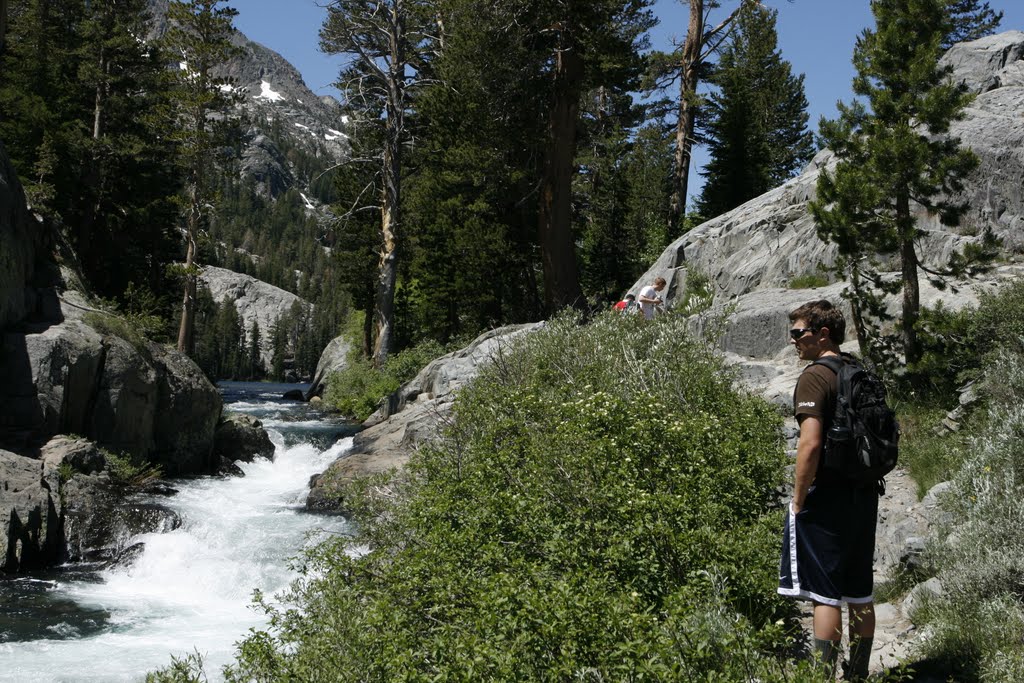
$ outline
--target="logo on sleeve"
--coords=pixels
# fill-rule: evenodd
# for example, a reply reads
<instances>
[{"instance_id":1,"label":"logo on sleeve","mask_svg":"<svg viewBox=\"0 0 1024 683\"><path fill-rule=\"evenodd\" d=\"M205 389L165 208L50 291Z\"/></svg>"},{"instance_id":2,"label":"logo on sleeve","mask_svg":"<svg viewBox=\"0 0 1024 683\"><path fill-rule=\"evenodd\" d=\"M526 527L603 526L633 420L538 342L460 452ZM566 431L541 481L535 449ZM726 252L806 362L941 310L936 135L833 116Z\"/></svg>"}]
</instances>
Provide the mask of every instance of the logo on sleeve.
<instances>
[{"instance_id":1,"label":"logo on sleeve","mask_svg":"<svg viewBox=\"0 0 1024 683\"><path fill-rule=\"evenodd\" d=\"M797 407L815 407L816 403L814 401L811 401L807 402L800 402Z\"/></svg>"}]
</instances>

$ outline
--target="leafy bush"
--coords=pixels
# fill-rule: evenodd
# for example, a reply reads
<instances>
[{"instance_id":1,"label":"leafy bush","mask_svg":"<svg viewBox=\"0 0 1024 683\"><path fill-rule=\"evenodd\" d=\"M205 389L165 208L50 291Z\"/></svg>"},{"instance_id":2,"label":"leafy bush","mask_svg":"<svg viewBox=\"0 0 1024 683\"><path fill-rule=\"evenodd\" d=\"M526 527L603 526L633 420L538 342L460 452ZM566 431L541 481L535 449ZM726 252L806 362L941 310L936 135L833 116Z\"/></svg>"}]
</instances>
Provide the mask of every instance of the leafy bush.
<instances>
[{"instance_id":1,"label":"leafy bush","mask_svg":"<svg viewBox=\"0 0 1024 683\"><path fill-rule=\"evenodd\" d=\"M141 488L161 478L163 474L160 466L141 461L128 455L117 454L105 449L100 449L106 463L106 470L114 484L131 488Z\"/></svg>"},{"instance_id":2,"label":"leafy bush","mask_svg":"<svg viewBox=\"0 0 1024 683\"><path fill-rule=\"evenodd\" d=\"M353 350L346 368L330 375L324 400L345 415L360 421L364 420L376 410L382 400L416 375L429 362L445 353L445 348L435 341L429 340L389 357L381 369L375 369L370 361L359 357L359 350Z\"/></svg>"},{"instance_id":3,"label":"leafy bush","mask_svg":"<svg viewBox=\"0 0 1024 683\"><path fill-rule=\"evenodd\" d=\"M939 575L944 595L927 602L915 617L927 625L931 635L923 644L922 655L940 662L964 681L1019 681L1024 670L1024 646L1019 635L1024 629L1024 608L1019 597L1024 594L1024 507L1020 506L1024 491L1024 453L1019 446L1024 432L1024 409L1019 398L1024 394L1024 354L1004 349L988 361L983 390L989 402L986 414L963 451L964 464L955 477L952 492L945 502L956 525L944 544L939 560Z\"/></svg>"},{"instance_id":4,"label":"leafy bush","mask_svg":"<svg viewBox=\"0 0 1024 683\"><path fill-rule=\"evenodd\" d=\"M123 295L123 302L111 299L98 298L94 304L103 312L95 311L84 314L85 322L101 333L120 337L133 345L140 352L144 352L147 341L154 340L163 342L169 340L168 333L169 322L161 316L161 302L149 289L129 283Z\"/></svg>"},{"instance_id":5,"label":"leafy bush","mask_svg":"<svg viewBox=\"0 0 1024 683\"><path fill-rule=\"evenodd\" d=\"M163 669L147 674L145 683L205 683L209 680L204 671L202 655L197 651L180 658L176 657L171 658L171 664Z\"/></svg>"},{"instance_id":6,"label":"leafy bush","mask_svg":"<svg viewBox=\"0 0 1024 683\"><path fill-rule=\"evenodd\" d=\"M420 449L403 474L389 481L390 502L364 497L355 538L330 540L309 552L300 564L302 575L278 607L265 604L272 626L245 639L227 681L410 681L813 680L808 668L781 664L785 618L792 607L775 596L780 520L776 495L784 461L779 416L767 403L734 389L733 378L710 345L688 336L684 319L670 315L650 323L608 314L584 327L568 315L519 340L459 394L450 426L440 441Z\"/></svg>"},{"instance_id":7,"label":"leafy bush","mask_svg":"<svg viewBox=\"0 0 1024 683\"><path fill-rule=\"evenodd\" d=\"M685 292L678 310L687 316L700 313L710 308L713 303L714 297L713 283L710 277L702 271L691 268L687 272Z\"/></svg>"},{"instance_id":8,"label":"leafy bush","mask_svg":"<svg viewBox=\"0 0 1024 683\"><path fill-rule=\"evenodd\" d=\"M1024 281L1014 281L1003 285L994 292L981 292L978 306L951 312L940 305L934 309L924 308L918 324L919 336L924 352L922 360L909 370L918 386L926 391L926 397L949 398L958 387L981 376L983 368L997 349L1009 346L1024 350Z\"/></svg>"},{"instance_id":9,"label":"leafy bush","mask_svg":"<svg viewBox=\"0 0 1024 683\"><path fill-rule=\"evenodd\" d=\"M130 320L113 314L101 312L88 312L83 317L84 322L102 335L114 336L126 341L141 353L146 353L147 338L140 328L134 326Z\"/></svg>"}]
</instances>

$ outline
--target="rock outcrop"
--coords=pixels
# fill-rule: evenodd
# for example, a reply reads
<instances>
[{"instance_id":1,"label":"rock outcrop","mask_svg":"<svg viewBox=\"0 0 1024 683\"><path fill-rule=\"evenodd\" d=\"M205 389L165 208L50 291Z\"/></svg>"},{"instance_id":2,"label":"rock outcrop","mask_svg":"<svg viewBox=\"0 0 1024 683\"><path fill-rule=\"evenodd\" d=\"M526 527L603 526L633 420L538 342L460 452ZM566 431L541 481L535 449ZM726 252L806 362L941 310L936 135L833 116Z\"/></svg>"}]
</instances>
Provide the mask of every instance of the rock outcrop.
<instances>
[{"instance_id":1,"label":"rock outcrop","mask_svg":"<svg viewBox=\"0 0 1024 683\"><path fill-rule=\"evenodd\" d=\"M343 335L332 340L323 351L319 360L310 386L304 397L307 401L316 396L321 396L326 387L327 378L333 373L342 370L347 366L351 345Z\"/></svg>"},{"instance_id":2,"label":"rock outcrop","mask_svg":"<svg viewBox=\"0 0 1024 683\"><path fill-rule=\"evenodd\" d=\"M918 223L925 233L918 245L929 263L943 263L953 250L979 239L978 234L990 229L1011 253L1024 252L1024 126L1019 119L1024 107L1024 33L1013 31L954 46L943 59L955 68L955 77L968 83L977 96L962 121L954 122L949 132L977 154L982 163L967 182L963 195L970 207L959 228L947 228L921 207L916 208ZM668 282L665 300L670 307L685 293L687 270L698 270L712 279L717 302L733 300L758 290L785 289L794 278L819 272L819 267L834 264L835 249L818 239L807 203L816 197L816 182L822 169L833 166L835 159L829 150L820 152L799 177L693 229L670 245L631 291L662 275Z\"/></svg>"},{"instance_id":3,"label":"rock outcrop","mask_svg":"<svg viewBox=\"0 0 1024 683\"><path fill-rule=\"evenodd\" d=\"M59 483L54 476L45 474L43 461L26 457L0 449L0 551L4 552L0 560L0 571L12 572L59 562L63 552L63 537L60 514Z\"/></svg>"},{"instance_id":4,"label":"rock outcrop","mask_svg":"<svg viewBox=\"0 0 1024 683\"><path fill-rule=\"evenodd\" d=\"M171 531L181 525L181 519L174 511L161 505L137 500L135 494L114 483L107 471L108 463L95 443L76 437L57 436L43 446L36 457L26 457L0 451L0 572L15 573L65 562L117 562L129 555L133 546L132 539L143 533Z\"/></svg>"},{"instance_id":5,"label":"rock outcrop","mask_svg":"<svg viewBox=\"0 0 1024 683\"><path fill-rule=\"evenodd\" d=\"M781 405L786 405L799 371L785 338L788 311L808 300L826 298L839 303L844 283L809 289L791 289L788 284L797 277L814 274L834 264L835 249L818 239L807 203L816 197L816 184L821 171L836 163L831 151L823 149L800 175L779 187L697 227L671 244L630 291L635 291L659 276L666 278L665 301L670 308L686 295L688 272L698 272L710 278L715 299L711 310L692 322L695 330L721 325L721 344L728 358L739 365L745 382ZM948 228L921 207L915 207L917 221L924 234L917 246L926 263L939 264L988 229L1002 240L1006 256L1015 261L1024 250L1024 107L1024 32L1013 31L954 46L942 59L954 68L954 77L966 83L976 98L968 108L964 119L951 125L950 133L977 154L981 164L966 182L964 192L955 199L966 201L969 207L958 228ZM975 304L980 291L1023 274L1021 265L1003 265L984 277L953 283L953 288L938 291L921 275L921 303L927 307L940 303L952 310ZM889 302L894 313L901 303L894 296Z\"/></svg>"},{"instance_id":6,"label":"rock outcrop","mask_svg":"<svg viewBox=\"0 0 1024 683\"><path fill-rule=\"evenodd\" d=\"M477 375L481 367L517 337L540 328L543 322L502 327L482 334L465 348L448 354L432 361L411 380L390 396L381 408L364 423L365 429L354 436L352 449L329 467L325 472L313 478L307 502L308 510L331 511L343 508L341 488L354 479L402 467L419 445L435 436L438 425L450 411L458 389Z\"/></svg>"},{"instance_id":7,"label":"rock outcrop","mask_svg":"<svg viewBox=\"0 0 1024 683\"><path fill-rule=\"evenodd\" d=\"M217 426L215 434L214 454L222 459L222 465L237 461L250 462L257 457L270 459L274 456L275 448L260 420L248 415L227 415Z\"/></svg>"},{"instance_id":8,"label":"rock outcrop","mask_svg":"<svg viewBox=\"0 0 1024 683\"><path fill-rule=\"evenodd\" d=\"M213 434L222 404L218 393L190 358L150 342L138 348L118 336L100 334L69 308L64 322L4 334L0 366L0 404L5 405L5 417L0 434L0 445L22 451L32 448L58 434L84 435L112 451L129 454L161 466L166 474L193 474L212 471Z\"/></svg>"},{"instance_id":9,"label":"rock outcrop","mask_svg":"<svg viewBox=\"0 0 1024 683\"><path fill-rule=\"evenodd\" d=\"M254 321L258 326L262 337L261 358L266 368L270 368L273 354L272 331L273 325L296 304L308 311L312 307L309 303L294 294L247 275L217 267L205 266L199 279L209 288L212 298L219 303L230 301L234 303L247 335Z\"/></svg>"}]
</instances>

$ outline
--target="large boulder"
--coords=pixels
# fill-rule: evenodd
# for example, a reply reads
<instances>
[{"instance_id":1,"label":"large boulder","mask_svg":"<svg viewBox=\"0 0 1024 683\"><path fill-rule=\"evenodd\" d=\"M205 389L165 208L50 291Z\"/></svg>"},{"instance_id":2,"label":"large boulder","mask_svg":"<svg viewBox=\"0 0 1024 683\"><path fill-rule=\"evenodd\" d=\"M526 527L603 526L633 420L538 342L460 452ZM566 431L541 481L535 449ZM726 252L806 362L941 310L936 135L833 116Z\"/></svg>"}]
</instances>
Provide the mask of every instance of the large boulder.
<instances>
[{"instance_id":1,"label":"large boulder","mask_svg":"<svg viewBox=\"0 0 1024 683\"><path fill-rule=\"evenodd\" d=\"M239 461L250 462L257 457L270 459L274 456L275 448L260 420L248 415L234 414L223 418L216 428L214 439L214 451L216 456L230 462Z\"/></svg>"},{"instance_id":2,"label":"large boulder","mask_svg":"<svg viewBox=\"0 0 1024 683\"><path fill-rule=\"evenodd\" d=\"M962 121L954 122L949 132L977 154L981 164L967 181L962 197L970 203L959 229L942 226L936 216L915 205L916 216L923 234L918 243L919 252L928 263L943 263L953 251L979 239L979 234L990 229L1010 252L1024 252L1024 121L1019 114L1024 110L1024 33L1013 31L954 46L943 59L956 69L954 76L968 83L977 96ZM684 295L687 270L700 271L712 280L717 301L731 300L759 289L783 289L796 277L819 273L819 267L834 265L835 249L819 240L807 204L816 197L816 183L822 169L832 167L836 160L828 149L818 154L799 177L691 230L668 247L631 291L662 275L668 282L665 300L670 307Z\"/></svg>"},{"instance_id":3,"label":"large boulder","mask_svg":"<svg viewBox=\"0 0 1024 683\"><path fill-rule=\"evenodd\" d=\"M0 376L11 382L0 388L0 399L12 408L12 413L26 420L19 426L36 430L45 438L60 433L89 434L92 426L92 414L106 356L102 335L80 320L69 320L35 333L10 333L5 336L5 346L15 352L0 359ZM20 404L19 398L28 399Z\"/></svg>"},{"instance_id":4,"label":"large boulder","mask_svg":"<svg viewBox=\"0 0 1024 683\"><path fill-rule=\"evenodd\" d=\"M59 435L49 440L40 450L39 457L46 474L58 472L63 468L68 472L87 475L93 475L105 470L107 465L105 457L96 444L84 438L64 435Z\"/></svg>"},{"instance_id":5,"label":"large boulder","mask_svg":"<svg viewBox=\"0 0 1024 683\"><path fill-rule=\"evenodd\" d=\"M213 472L220 463L213 453L214 433L221 414L222 401L219 393L194 362L182 353L157 345L151 346L158 379L153 431L154 448L148 459L162 468L164 473L169 476Z\"/></svg>"},{"instance_id":6,"label":"large boulder","mask_svg":"<svg viewBox=\"0 0 1024 683\"><path fill-rule=\"evenodd\" d=\"M154 444L154 422L157 405L157 373L148 350L139 350L123 339L113 336L105 336L103 340L104 358L98 386L94 396L89 429L83 432L113 451L143 457L152 451Z\"/></svg>"},{"instance_id":7,"label":"large boulder","mask_svg":"<svg viewBox=\"0 0 1024 683\"><path fill-rule=\"evenodd\" d=\"M60 561L63 555L64 541L60 509L59 476L55 473L45 473L43 461L0 450L0 553L0 572L12 573L49 565Z\"/></svg>"},{"instance_id":8,"label":"large boulder","mask_svg":"<svg viewBox=\"0 0 1024 683\"><path fill-rule=\"evenodd\" d=\"M543 322L520 325L512 325L485 332L465 348L445 355L428 363L417 375L389 397L381 408L364 423L365 429L354 436L352 448L323 472L313 478L307 502L307 509L319 511L344 510L343 489L352 480L403 467L418 446L436 436L438 426L450 412L459 388L477 376L482 366L491 361L500 350L507 347L516 338L540 328Z\"/></svg>"},{"instance_id":9,"label":"large boulder","mask_svg":"<svg viewBox=\"0 0 1024 683\"><path fill-rule=\"evenodd\" d=\"M212 457L213 432L220 415L221 400L218 392L194 363L184 355L152 343L137 347L119 337L94 330L81 315L76 319L69 314L63 323L4 334L0 363L0 403L5 407L0 425L0 447L27 452L59 434L76 434L88 437L109 450L151 460L169 474L196 474L214 471L216 463Z\"/></svg>"},{"instance_id":10,"label":"large boulder","mask_svg":"<svg viewBox=\"0 0 1024 683\"><path fill-rule=\"evenodd\" d=\"M217 267L205 266L200 277L201 281L208 287L213 299L219 303L229 301L234 303L247 335L254 322L258 325L261 337L261 359L265 367L269 369L272 362L273 350L272 335L273 325L297 303L305 310L311 310L311 305L303 299L289 292L247 275Z\"/></svg>"},{"instance_id":11,"label":"large boulder","mask_svg":"<svg viewBox=\"0 0 1024 683\"><path fill-rule=\"evenodd\" d=\"M319 360L310 386L304 397L307 401L316 396L321 396L325 390L327 378L333 373L344 369L347 365L351 347L350 342L343 336L338 336L329 343L321 355Z\"/></svg>"}]
</instances>

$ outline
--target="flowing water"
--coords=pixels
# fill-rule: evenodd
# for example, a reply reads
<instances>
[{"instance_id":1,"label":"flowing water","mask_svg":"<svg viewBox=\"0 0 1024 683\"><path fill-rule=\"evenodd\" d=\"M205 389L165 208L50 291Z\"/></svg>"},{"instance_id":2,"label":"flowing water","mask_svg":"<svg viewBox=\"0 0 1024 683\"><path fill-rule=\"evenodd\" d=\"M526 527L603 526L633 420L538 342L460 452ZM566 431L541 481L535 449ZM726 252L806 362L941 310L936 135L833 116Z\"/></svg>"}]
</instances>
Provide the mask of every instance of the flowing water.
<instances>
[{"instance_id":1,"label":"flowing water","mask_svg":"<svg viewBox=\"0 0 1024 683\"><path fill-rule=\"evenodd\" d=\"M245 477L208 477L170 482L177 494L151 500L176 510L184 524L174 531L139 535L145 547L132 565L107 569L72 566L0 583L0 681L36 682L139 681L149 671L169 665L171 658L198 651L212 680L218 680L220 668L233 659L234 644L252 628L265 626L264 616L250 605L255 588L270 596L285 588L294 576L287 561L322 534L347 532L346 522L340 517L312 515L302 511L309 480L350 447L354 425L325 418L303 403L280 400L282 393L299 385L224 383L220 387L227 411L247 413L262 420L276 447L275 459L239 464Z\"/></svg>"}]
</instances>

